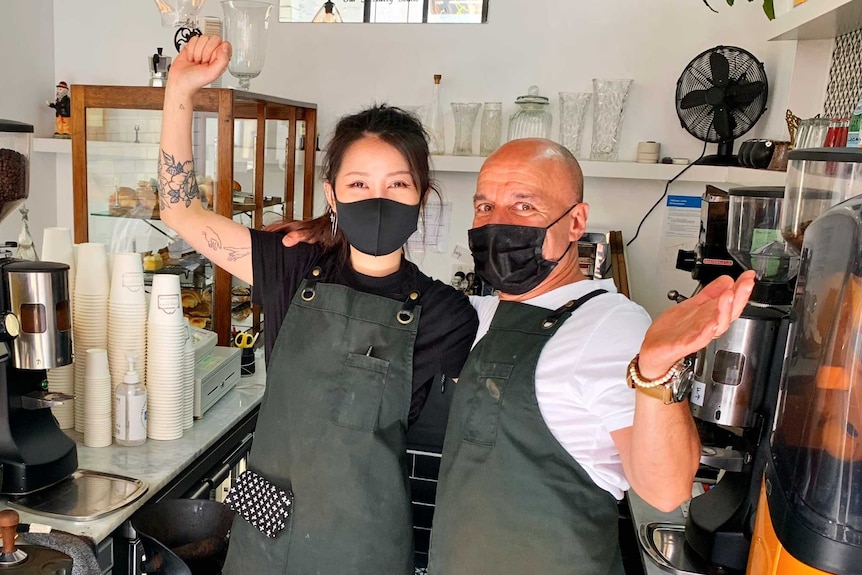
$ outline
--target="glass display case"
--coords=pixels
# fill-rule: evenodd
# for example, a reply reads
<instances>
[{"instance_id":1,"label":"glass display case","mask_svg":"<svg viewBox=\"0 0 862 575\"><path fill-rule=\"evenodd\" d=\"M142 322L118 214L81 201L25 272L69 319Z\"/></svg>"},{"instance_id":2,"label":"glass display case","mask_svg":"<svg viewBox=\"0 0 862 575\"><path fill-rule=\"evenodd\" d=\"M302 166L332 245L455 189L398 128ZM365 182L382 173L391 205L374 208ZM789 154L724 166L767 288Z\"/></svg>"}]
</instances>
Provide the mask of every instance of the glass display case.
<instances>
[{"instance_id":1,"label":"glass display case","mask_svg":"<svg viewBox=\"0 0 862 575\"><path fill-rule=\"evenodd\" d=\"M228 345L233 331L261 330L262 313L252 305L250 287L209 262L160 221L157 194L157 167L164 88L72 85L72 140L75 242L104 242L110 253L133 251L143 254L147 284L155 273L179 274L183 291L184 312L193 324L218 332L219 345ZM194 98L193 147L196 173L204 207L255 229L280 221L312 218L315 171L315 145L302 145L299 133L316 134L316 105L242 91L215 88L201 90Z\"/></svg>"}]
</instances>

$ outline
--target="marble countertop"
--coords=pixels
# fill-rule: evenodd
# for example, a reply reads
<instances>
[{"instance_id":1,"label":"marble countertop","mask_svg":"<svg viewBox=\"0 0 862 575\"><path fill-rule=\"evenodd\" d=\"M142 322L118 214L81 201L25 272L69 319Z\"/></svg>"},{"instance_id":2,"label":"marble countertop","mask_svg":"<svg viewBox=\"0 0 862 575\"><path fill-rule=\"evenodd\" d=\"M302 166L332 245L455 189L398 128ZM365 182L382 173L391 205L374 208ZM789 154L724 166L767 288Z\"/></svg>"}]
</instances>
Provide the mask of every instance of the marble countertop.
<instances>
[{"instance_id":1,"label":"marble countertop","mask_svg":"<svg viewBox=\"0 0 862 575\"><path fill-rule=\"evenodd\" d=\"M241 379L234 389L230 391L203 415L202 419L196 420L192 428L185 431L181 439L170 441L148 440L145 444L135 447L123 447L115 444L104 448L92 448L84 446L82 434L68 429L68 433L77 443L79 468L110 473L139 479L147 482L148 490L141 498L129 505L101 518L86 522L62 520L19 510L22 523L39 523L48 525L55 529L89 537L98 543L106 538L138 509L157 493L252 410L261 401L265 388L265 377L263 361L259 359L255 375ZM0 499L0 508L7 508L5 500Z\"/></svg>"}]
</instances>

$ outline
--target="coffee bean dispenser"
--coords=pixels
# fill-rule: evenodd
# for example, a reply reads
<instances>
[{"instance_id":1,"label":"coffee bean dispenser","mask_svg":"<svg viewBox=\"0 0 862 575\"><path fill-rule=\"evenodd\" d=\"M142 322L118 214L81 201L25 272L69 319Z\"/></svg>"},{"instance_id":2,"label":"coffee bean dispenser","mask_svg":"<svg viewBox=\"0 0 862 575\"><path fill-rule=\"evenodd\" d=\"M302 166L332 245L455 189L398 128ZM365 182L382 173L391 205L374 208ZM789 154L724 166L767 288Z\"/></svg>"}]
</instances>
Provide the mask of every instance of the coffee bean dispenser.
<instances>
[{"instance_id":1,"label":"coffee bean dispenser","mask_svg":"<svg viewBox=\"0 0 862 575\"><path fill-rule=\"evenodd\" d=\"M34 129L32 125L10 120L0 119L0 222L29 196L29 167Z\"/></svg>"}]
</instances>

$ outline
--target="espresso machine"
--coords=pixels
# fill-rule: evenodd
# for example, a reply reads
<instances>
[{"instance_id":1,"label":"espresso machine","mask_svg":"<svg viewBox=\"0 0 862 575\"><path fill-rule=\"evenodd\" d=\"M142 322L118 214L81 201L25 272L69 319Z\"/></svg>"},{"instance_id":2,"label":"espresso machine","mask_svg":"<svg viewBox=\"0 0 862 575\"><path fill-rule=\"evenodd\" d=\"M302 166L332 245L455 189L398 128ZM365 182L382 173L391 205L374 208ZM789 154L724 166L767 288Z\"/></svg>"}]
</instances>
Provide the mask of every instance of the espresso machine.
<instances>
[{"instance_id":1,"label":"espresso machine","mask_svg":"<svg viewBox=\"0 0 862 575\"><path fill-rule=\"evenodd\" d=\"M780 384L780 399L768 450L766 470L761 486L747 572L752 575L849 574L862 572L862 360L862 149L828 149L796 150L789 155L788 183L781 229L786 242L800 251L801 259L787 352Z\"/></svg>"},{"instance_id":2,"label":"espresso machine","mask_svg":"<svg viewBox=\"0 0 862 575\"><path fill-rule=\"evenodd\" d=\"M743 572L747 560L759 487L768 452L767 445L777 399L780 373L788 330L788 313L797 272L798 256L783 240L779 229L784 192L782 187L734 188L720 195L714 188L706 192L710 199L704 202L701 242L695 253L732 258L739 270L752 269L757 272L755 287L749 302L742 314L725 333L696 354L694 361L694 380L689 401L700 433L702 446L701 467L713 470L720 478L713 487L690 502L685 525L655 524L641 526L639 534L643 546L654 561L667 568L690 573L707 573L719 569L725 572ZM703 258L700 281L711 281L717 268ZM702 244L724 236L727 257L721 255L720 246ZM721 218L725 214L725 234L720 234ZM732 271L734 267L722 265L722 269Z\"/></svg>"},{"instance_id":3,"label":"espresso machine","mask_svg":"<svg viewBox=\"0 0 862 575\"><path fill-rule=\"evenodd\" d=\"M69 477L77 468L77 454L74 441L61 431L49 408L61 404L73 397L47 392L47 369L72 363L71 316L68 281L69 266L60 263L23 261L0 256L0 465L2 469L0 494L21 495L37 491ZM25 124L0 119L0 216L7 215L29 195L29 159L33 128Z\"/></svg>"}]
</instances>

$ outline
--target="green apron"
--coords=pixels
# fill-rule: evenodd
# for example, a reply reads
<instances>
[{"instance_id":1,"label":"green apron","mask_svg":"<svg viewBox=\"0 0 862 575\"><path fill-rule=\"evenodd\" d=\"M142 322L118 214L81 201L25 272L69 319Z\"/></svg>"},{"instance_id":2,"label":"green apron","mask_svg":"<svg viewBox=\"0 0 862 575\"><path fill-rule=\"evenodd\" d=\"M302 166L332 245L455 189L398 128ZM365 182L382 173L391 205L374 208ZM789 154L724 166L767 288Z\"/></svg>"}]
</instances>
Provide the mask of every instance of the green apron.
<instances>
[{"instance_id":1,"label":"green apron","mask_svg":"<svg viewBox=\"0 0 862 575\"><path fill-rule=\"evenodd\" d=\"M535 370L542 349L560 326L581 304L605 291L599 289L554 311L515 302L501 301L488 331L472 351L458 381L450 413L442 459L428 570L433 575L609 575L623 572L618 542L618 506L613 496L598 486L552 435L541 415L535 393Z\"/></svg>"},{"instance_id":2,"label":"green apron","mask_svg":"<svg viewBox=\"0 0 862 575\"><path fill-rule=\"evenodd\" d=\"M267 371L267 388L261 407L248 467L281 489L292 489L295 499L287 527L275 538L269 538L238 516L233 525L224 573L234 575L271 574L310 575L358 574L404 575L413 573L412 517L406 459L405 435L412 392L414 342L419 319L418 292L412 292L405 302L356 291L343 285L318 283L315 278L306 280L295 295L284 320ZM311 276L320 277L320 268L315 268Z\"/></svg>"}]
</instances>

